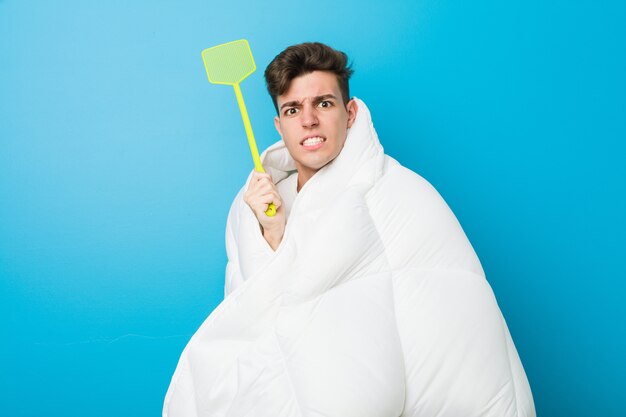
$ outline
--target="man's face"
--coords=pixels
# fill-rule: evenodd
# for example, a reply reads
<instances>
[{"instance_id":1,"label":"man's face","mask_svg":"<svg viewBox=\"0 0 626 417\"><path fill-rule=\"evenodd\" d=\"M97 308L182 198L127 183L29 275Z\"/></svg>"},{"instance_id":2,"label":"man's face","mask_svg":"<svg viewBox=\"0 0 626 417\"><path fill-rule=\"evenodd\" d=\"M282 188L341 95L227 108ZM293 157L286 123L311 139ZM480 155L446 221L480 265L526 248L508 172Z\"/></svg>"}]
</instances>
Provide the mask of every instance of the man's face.
<instances>
[{"instance_id":1,"label":"man's face","mask_svg":"<svg viewBox=\"0 0 626 417\"><path fill-rule=\"evenodd\" d=\"M298 189L321 168L333 160L341 152L347 136L347 129L351 127L356 117L357 105L353 99L345 107L335 74L323 71L315 71L293 79L287 93L277 97L279 115L274 120L276 128L295 162L298 173Z\"/></svg>"}]
</instances>

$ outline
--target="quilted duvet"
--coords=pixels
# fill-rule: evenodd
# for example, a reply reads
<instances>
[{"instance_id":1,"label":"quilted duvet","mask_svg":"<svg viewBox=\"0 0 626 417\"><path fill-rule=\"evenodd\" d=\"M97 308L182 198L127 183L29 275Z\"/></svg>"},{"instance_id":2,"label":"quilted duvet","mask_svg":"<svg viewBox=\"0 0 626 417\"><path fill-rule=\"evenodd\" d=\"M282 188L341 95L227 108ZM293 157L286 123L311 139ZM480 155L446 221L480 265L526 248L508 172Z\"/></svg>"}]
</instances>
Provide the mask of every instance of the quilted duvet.
<instances>
[{"instance_id":1,"label":"quilted duvet","mask_svg":"<svg viewBox=\"0 0 626 417\"><path fill-rule=\"evenodd\" d=\"M365 103L357 98L358 114L339 157L316 173L302 188L293 203L282 242L275 253L263 239L257 219L243 200L244 185L231 206L226 231L227 255L225 299L206 319L184 349L166 395L162 416L177 417L223 416L326 417L535 416L529 383L506 324L479 261L459 223L441 196L427 181L384 153ZM277 183L295 171L294 163L281 140L262 153L263 165Z\"/></svg>"}]
</instances>

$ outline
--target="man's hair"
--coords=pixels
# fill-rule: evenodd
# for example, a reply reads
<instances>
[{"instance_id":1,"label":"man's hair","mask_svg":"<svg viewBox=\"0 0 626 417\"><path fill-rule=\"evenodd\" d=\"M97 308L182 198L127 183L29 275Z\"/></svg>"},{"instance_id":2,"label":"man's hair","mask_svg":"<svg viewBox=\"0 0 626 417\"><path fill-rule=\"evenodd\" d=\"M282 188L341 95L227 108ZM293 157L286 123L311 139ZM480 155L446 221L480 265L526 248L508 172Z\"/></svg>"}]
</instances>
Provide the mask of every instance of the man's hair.
<instances>
[{"instance_id":1,"label":"man's hair","mask_svg":"<svg viewBox=\"0 0 626 417\"><path fill-rule=\"evenodd\" d=\"M348 57L344 52L338 51L324 44L317 42L307 42L288 47L273 59L266 69L264 74L268 91L278 114L277 97L287 92L293 79L315 71L327 71L335 74L344 104L346 106L350 98L349 91L349 79L353 71L347 63Z\"/></svg>"}]
</instances>

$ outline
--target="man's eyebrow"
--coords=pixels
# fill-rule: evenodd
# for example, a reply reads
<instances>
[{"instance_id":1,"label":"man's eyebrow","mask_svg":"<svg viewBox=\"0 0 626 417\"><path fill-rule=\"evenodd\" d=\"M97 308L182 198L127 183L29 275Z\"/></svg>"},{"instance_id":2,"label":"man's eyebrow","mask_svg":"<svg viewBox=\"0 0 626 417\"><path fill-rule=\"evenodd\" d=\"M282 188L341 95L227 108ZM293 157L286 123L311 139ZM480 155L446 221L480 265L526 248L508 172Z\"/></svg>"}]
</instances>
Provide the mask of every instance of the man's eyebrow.
<instances>
[{"instance_id":1,"label":"man's eyebrow","mask_svg":"<svg viewBox=\"0 0 626 417\"><path fill-rule=\"evenodd\" d=\"M336 96L332 94L326 94L314 97L312 101L315 103L331 98L337 100ZM296 100L292 100L294 101L285 102L279 107L281 111L284 107L301 106L301 102Z\"/></svg>"},{"instance_id":2,"label":"man's eyebrow","mask_svg":"<svg viewBox=\"0 0 626 417\"><path fill-rule=\"evenodd\" d=\"M281 105L280 110L281 110L285 107L289 107L296 106L300 105L300 102L295 100L293 101L285 102L285 103Z\"/></svg>"},{"instance_id":3,"label":"man's eyebrow","mask_svg":"<svg viewBox=\"0 0 626 417\"><path fill-rule=\"evenodd\" d=\"M325 100L331 98L337 100L337 98L332 94L327 94L323 95L314 97L313 101L317 103Z\"/></svg>"}]
</instances>

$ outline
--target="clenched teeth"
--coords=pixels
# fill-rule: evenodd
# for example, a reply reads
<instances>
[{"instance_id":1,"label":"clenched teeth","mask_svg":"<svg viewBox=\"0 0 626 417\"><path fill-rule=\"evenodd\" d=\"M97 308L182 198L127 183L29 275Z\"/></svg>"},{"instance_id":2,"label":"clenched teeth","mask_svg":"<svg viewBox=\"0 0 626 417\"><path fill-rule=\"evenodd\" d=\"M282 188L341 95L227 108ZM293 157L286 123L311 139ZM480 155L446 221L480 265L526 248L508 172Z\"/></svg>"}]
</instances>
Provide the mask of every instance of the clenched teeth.
<instances>
[{"instance_id":1,"label":"clenched teeth","mask_svg":"<svg viewBox=\"0 0 626 417\"><path fill-rule=\"evenodd\" d=\"M311 146L315 145L324 141L325 139L321 137L313 137L305 140L304 140L302 144L305 146Z\"/></svg>"}]
</instances>

